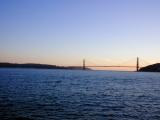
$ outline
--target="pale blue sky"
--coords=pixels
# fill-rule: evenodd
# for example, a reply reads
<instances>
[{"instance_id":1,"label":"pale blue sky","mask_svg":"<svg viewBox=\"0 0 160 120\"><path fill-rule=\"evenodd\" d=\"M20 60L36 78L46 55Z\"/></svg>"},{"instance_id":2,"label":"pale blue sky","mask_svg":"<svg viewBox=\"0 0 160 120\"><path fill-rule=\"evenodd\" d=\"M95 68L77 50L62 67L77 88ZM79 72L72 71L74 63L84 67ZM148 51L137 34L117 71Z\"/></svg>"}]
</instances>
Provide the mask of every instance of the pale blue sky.
<instances>
[{"instance_id":1,"label":"pale blue sky","mask_svg":"<svg viewBox=\"0 0 160 120\"><path fill-rule=\"evenodd\" d=\"M152 62L160 62L160 55L159 57L160 48L160 0L0 0L0 62L20 62L24 63L26 62L43 63L63 65L79 64L82 60L84 58L95 61L111 60L109 61L126 60L138 56Z\"/></svg>"}]
</instances>

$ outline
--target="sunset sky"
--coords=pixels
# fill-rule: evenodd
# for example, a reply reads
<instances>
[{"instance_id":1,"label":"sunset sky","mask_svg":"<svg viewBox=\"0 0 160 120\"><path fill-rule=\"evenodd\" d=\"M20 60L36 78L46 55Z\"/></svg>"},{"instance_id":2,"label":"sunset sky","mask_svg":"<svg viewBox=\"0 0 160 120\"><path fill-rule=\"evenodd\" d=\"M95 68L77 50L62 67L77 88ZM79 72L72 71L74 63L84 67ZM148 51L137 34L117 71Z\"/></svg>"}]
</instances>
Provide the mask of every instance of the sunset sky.
<instances>
[{"instance_id":1,"label":"sunset sky","mask_svg":"<svg viewBox=\"0 0 160 120\"><path fill-rule=\"evenodd\" d=\"M160 49L160 0L0 0L0 62L32 63L41 63L61 65L75 65L82 64L82 60L84 57L89 64L117 64L132 60L131 62L126 64L131 64L135 62L137 56L150 63L160 62L160 55L159 57Z\"/></svg>"}]
</instances>

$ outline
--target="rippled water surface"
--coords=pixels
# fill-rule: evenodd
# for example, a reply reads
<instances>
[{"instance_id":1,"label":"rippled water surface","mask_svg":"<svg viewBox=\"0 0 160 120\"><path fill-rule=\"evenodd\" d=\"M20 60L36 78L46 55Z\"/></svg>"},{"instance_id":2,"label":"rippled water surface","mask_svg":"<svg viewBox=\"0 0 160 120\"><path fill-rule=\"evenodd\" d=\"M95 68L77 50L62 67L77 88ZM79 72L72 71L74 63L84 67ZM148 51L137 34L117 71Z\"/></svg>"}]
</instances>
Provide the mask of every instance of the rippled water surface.
<instances>
[{"instance_id":1,"label":"rippled water surface","mask_svg":"<svg viewBox=\"0 0 160 120\"><path fill-rule=\"evenodd\" d=\"M15 120L79 120L160 120L160 73L147 73L125 72L92 71L66 70L53 70L19 69L0 69L0 120L6 120L4 119Z\"/></svg>"}]
</instances>

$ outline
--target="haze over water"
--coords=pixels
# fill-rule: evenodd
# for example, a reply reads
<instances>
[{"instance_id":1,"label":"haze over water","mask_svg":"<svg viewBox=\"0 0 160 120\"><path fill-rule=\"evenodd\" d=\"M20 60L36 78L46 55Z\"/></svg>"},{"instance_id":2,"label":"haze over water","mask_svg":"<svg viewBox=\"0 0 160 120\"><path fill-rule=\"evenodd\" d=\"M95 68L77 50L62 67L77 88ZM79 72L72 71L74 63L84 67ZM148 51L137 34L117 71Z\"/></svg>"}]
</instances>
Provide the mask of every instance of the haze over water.
<instances>
[{"instance_id":1,"label":"haze over water","mask_svg":"<svg viewBox=\"0 0 160 120\"><path fill-rule=\"evenodd\" d=\"M95 71L69 70L59 70L25 69L0 69L0 116L1 120L7 120L5 119L14 120L24 120L70 120L68 119L77 120L158 120L160 117L160 74L158 73L150 73L128 72Z\"/></svg>"}]
</instances>

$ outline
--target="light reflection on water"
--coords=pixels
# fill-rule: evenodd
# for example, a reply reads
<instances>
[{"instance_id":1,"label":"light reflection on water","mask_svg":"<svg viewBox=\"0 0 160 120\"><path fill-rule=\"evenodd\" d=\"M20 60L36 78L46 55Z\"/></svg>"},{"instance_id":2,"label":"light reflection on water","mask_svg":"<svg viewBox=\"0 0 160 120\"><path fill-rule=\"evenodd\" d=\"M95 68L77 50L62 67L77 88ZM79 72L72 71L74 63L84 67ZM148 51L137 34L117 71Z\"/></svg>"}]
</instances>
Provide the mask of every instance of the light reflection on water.
<instances>
[{"instance_id":1,"label":"light reflection on water","mask_svg":"<svg viewBox=\"0 0 160 120\"><path fill-rule=\"evenodd\" d=\"M47 70L25 69L0 69L0 119L25 120L65 120L69 119L84 120L126 120L156 120L160 119L160 73L147 73L125 72L94 71L66 70Z\"/></svg>"}]
</instances>

